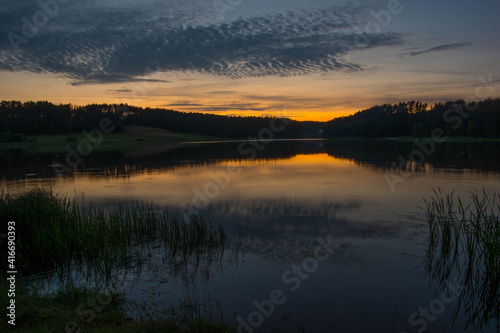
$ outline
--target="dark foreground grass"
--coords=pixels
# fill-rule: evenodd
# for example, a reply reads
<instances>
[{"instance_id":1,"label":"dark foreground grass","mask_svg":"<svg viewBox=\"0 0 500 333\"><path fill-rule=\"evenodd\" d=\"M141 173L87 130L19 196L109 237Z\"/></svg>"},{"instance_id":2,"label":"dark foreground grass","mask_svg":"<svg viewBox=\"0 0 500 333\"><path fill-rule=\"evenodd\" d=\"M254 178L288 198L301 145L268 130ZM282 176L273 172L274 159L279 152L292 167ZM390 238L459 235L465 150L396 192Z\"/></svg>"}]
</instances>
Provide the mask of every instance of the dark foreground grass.
<instances>
[{"instance_id":1,"label":"dark foreground grass","mask_svg":"<svg viewBox=\"0 0 500 333\"><path fill-rule=\"evenodd\" d=\"M162 210L141 202L136 202L130 205L119 205L112 209L58 196L49 191L36 189L16 195L0 194L0 218L2 233L6 233L8 221L15 221L15 243L16 251L15 266L18 272L16 287L16 322L15 331L24 332L232 332L229 325L210 314L194 311L187 314L180 311L170 311L167 316L157 317L148 316L137 321L128 318L124 309L125 295L115 290L103 287L76 286L70 283L61 283L59 291L53 294L40 294L23 287L23 277L38 272L54 271L63 273L58 275L62 278L64 273L80 269L90 272L89 276L99 279L107 277L118 268L136 267L141 264L141 260L151 247L163 247L166 266L187 271L202 262L210 262L220 257L224 251L226 236L220 225L214 226L202 216L183 217L179 212ZM6 245L0 238L2 261L7 260ZM6 292L2 292L0 298L5 310L9 302ZM3 327L0 331L12 331L13 327L7 324L7 320L2 320ZM3 290L8 290L4 276L0 285ZM109 286L108 282L95 285Z\"/></svg>"},{"instance_id":2,"label":"dark foreground grass","mask_svg":"<svg viewBox=\"0 0 500 333\"><path fill-rule=\"evenodd\" d=\"M52 332L123 332L127 333L154 332L211 332L216 333L237 332L233 327L221 320L205 319L200 317L172 316L163 319L149 318L145 320L133 320L127 316L124 309L125 297L116 291L107 291L83 287L66 287L50 295L42 295L25 290L16 293L16 313L15 326L8 324L7 320L2 320L1 327L1 332L25 332L29 333ZM5 292L0 297L2 304L8 304L9 300Z\"/></svg>"},{"instance_id":3,"label":"dark foreground grass","mask_svg":"<svg viewBox=\"0 0 500 333\"><path fill-rule=\"evenodd\" d=\"M456 283L463 288L456 316L462 305L468 316L467 326L472 324L478 330L494 325L500 331L500 195L483 192L479 194L470 192L468 205L463 200L455 197L453 193L444 195L439 191L435 191L435 196L426 202L427 208L426 214L430 230L429 248L426 259L426 274L443 288L450 283Z\"/></svg>"},{"instance_id":4,"label":"dark foreground grass","mask_svg":"<svg viewBox=\"0 0 500 333\"><path fill-rule=\"evenodd\" d=\"M168 252L167 257L177 260L188 260L192 258L209 258L222 252L227 237L220 225L214 226L202 216L193 215L189 218L184 218L180 213L161 210L139 201L127 206L120 205L112 210L102 206L86 205L78 200L60 197L49 191L37 189L17 195L0 194L0 220L2 228L1 233L7 233L7 221L15 221L16 241L16 266L19 271L32 271L35 266L42 270L48 267L63 267L71 263L84 263L108 272L119 266L123 266L138 258L144 247L151 242L160 242ZM2 261L7 259L6 246L2 246Z\"/></svg>"}]
</instances>

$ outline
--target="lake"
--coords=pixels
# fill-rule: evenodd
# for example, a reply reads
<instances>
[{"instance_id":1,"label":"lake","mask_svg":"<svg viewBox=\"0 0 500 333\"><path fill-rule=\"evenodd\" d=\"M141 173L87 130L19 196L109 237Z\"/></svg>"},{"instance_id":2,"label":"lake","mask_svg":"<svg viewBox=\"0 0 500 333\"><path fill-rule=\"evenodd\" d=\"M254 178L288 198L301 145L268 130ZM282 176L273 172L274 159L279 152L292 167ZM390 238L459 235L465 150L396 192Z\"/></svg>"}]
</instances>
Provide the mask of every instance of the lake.
<instances>
[{"instance_id":1,"label":"lake","mask_svg":"<svg viewBox=\"0 0 500 333\"><path fill-rule=\"evenodd\" d=\"M426 269L426 257L429 246L429 230L425 214L425 200L433 196L433 190L456 194L467 201L468 192L500 192L500 143L445 143L425 149L415 143L389 140L292 140L267 142L207 142L165 145L138 144L135 149L96 151L84 158L74 171L58 177L51 165L55 162L64 164L67 152L45 153L10 150L1 152L0 181L4 192L13 193L37 186L50 189L61 195L84 196L87 203L113 205L141 200L161 209L181 208L183 214L199 213L222 225L228 236L228 244L222 256L216 260L189 265L180 271L166 264L161 247L151 245L140 268L117 269L113 279L129 300L128 308L131 318L163 313L173 306L193 305L232 321L244 332L277 330L315 332L453 332L498 331L497 317L471 321L464 289L455 278L437 282ZM32 278L35 286L49 290L59 283L49 273ZM83 272L72 272L72 278L87 282L93 277L82 277ZM417 155L422 163L409 162Z\"/></svg>"}]
</instances>

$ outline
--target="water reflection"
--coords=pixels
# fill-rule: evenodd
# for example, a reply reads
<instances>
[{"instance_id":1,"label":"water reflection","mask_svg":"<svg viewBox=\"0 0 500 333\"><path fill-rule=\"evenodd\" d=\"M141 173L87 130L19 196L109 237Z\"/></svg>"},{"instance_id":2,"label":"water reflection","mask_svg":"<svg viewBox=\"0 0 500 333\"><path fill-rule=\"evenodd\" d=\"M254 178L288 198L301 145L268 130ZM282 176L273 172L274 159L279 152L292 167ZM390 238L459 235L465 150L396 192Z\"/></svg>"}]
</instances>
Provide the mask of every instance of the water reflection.
<instances>
[{"instance_id":1,"label":"water reflection","mask_svg":"<svg viewBox=\"0 0 500 333\"><path fill-rule=\"evenodd\" d=\"M251 199L247 200L241 199L218 201L208 206L206 212L216 220L221 222L227 232L232 235L242 237L241 252L247 254L257 255L270 260L279 260L283 262L301 260L305 257L312 256L314 248L318 238L328 236L338 249L348 247L347 239L355 238L360 239L387 238L396 237L399 229L396 225L382 222L370 224L350 219L346 217L361 209L364 203L356 201L341 202L321 201L313 201L301 199Z\"/></svg>"},{"instance_id":2,"label":"water reflection","mask_svg":"<svg viewBox=\"0 0 500 333\"><path fill-rule=\"evenodd\" d=\"M91 176L106 177L180 168L190 166L199 166L216 163L220 161L240 161L244 159L238 152L239 142L230 143L167 145L141 145L134 149L101 152L97 150L84 159L83 164L75 169L74 175L84 174ZM276 141L266 146L257 156L256 161L272 161L290 159L298 155L326 154L336 159L351 161L360 165L383 169L404 168L401 157L407 160L413 151L418 148L411 142L356 140L336 141ZM434 153L426 157L426 164L433 168L486 171L500 171L500 142L484 143L454 143L450 142L438 146ZM0 179L7 181L39 178L56 178L55 173L51 165L54 161L64 163L66 152L52 153L43 153L35 151L13 150L1 150L0 155Z\"/></svg>"},{"instance_id":3,"label":"water reflection","mask_svg":"<svg viewBox=\"0 0 500 333\"><path fill-rule=\"evenodd\" d=\"M135 319L140 319L175 314L191 319L206 314L218 315L220 311L217 307L217 302L211 299L211 295L200 291L211 279L216 278L236 268L240 260L237 248L231 246L201 253L177 254L167 245L160 241L151 240L142 242L129 251L134 255L125 265L115 264L110 266L103 262L96 261L76 262L62 266L55 266L53 270L45 271L26 275L23 279L24 284L41 293L51 293L62 287L75 286L82 286L106 291L111 290L124 293L128 302L126 308L128 315Z\"/></svg>"},{"instance_id":4,"label":"water reflection","mask_svg":"<svg viewBox=\"0 0 500 333\"><path fill-rule=\"evenodd\" d=\"M330 240L335 251L297 292L287 294L289 300L277 309L271 326L284 330L303 326L308 331L330 331L331 326L340 331L393 331L408 330L408 316L434 298L421 277L421 260L427 246L427 226L421 206L423 197L428 197L437 186L460 195L472 189L500 190L500 143L471 144L451 143L440 145L421 168L413 169L409 178L392 193L383 174L388 170L404 170L409 165L401 165L400 155L407 159L415 147L410 141L349 141L310 141L274 142L266 146L254 160L243 159L238 153L238 143L228 143L170 146L140 146L134 151L95 152L84 159L84 163L71 174L57 179L50 165L55 160L64 161L64 153L28 153L17 151L0 152L0 181L4 190L14 192L38 185L52 188L56 193L70 196L85 193L86 200L111 205L142 200L162 209L183 206L196 209L216 223L222 224L229 240L224 252L217 258L180 265L171 262L161 246L146 244L140 255L142 263L114 273L117 280L124 279L124 289L131 300L143 311L163 312L179 300L186 300L192 305L218 303L227 320L236 312L244 316L255 311L254 300L265 300L274 288L284 288L282 276L292 265L314 256L319 237ZM195 208L196 193L204 193L206 184L214 181L213 177L231 167L240 169L216 195L207 197ZM430 328L439 331L454 319L444 313ZM467 321L461 315L457 316L458 323ZM129 312L138 311L135 305Z\"/></svg>"}]
</instances>

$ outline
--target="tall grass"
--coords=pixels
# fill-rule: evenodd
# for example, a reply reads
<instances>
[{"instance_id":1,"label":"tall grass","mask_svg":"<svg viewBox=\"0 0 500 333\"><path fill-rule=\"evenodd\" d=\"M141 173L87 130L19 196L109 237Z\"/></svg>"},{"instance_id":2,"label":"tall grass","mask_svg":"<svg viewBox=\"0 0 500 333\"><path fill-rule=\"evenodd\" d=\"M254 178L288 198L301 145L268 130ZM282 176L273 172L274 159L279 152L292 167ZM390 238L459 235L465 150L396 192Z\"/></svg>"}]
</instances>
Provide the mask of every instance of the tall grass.
<instances>
[{"instance_id":1,"label":"tall grass","mask_svg":"<svg viewBox=\"0 0 500 333\"><path fill-rule=\"evenodd\" d=\"M454 193L443 195L439 189L430 200L426 201L426 214L430 230L429 243L426 259L426 274L442 286L449 282L456 282L462 286L461 302L468 316L467 325L472 324L478 329L488 326L495 320L498 331L500 327L500 211L499 194L491 194L484 191L480 194L469 192L468 205L461 199L455 197Z\"/></svg>"},{"instance_id":2,"label":"tall grass","mask_svg":"<svg viewBox=\"0 0 500 333\"><path fill-rule=\"evenodd\" d=\"M140 249L150 242L160 242L172 259L187 260L219 255L224 249L226 235L220 225L214 226L201 215L193 215L187 220L178 212L161 210L143 202L136 202L128 206L120 205L112 210L105 206L86 205L81 200L58 196L48 190L34 189L18 195L0 194L0 220L4 234L8 221L16 221L16 232L17 266L19 270L30 270L35 267L44 268L50 266L63 267L72 263L86 263L99 267L105 272L109 272L118 265L123 266L140 256ZM1 260L8 258L5 252Z\"/></svg>"}]
</instances>

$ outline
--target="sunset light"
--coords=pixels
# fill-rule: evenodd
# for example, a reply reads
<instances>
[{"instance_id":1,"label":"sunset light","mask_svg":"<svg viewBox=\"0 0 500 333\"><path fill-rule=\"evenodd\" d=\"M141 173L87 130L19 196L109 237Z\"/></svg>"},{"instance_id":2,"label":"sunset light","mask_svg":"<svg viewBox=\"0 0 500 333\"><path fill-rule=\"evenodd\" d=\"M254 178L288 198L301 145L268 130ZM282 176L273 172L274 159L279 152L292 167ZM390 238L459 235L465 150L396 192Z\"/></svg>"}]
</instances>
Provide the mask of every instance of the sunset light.
<instances>
[{"instance_id":1,"label":"sunset light","mask_svg":"<svg viewBox=\"0 0 500 333\"><path fill-rule=\"evenodd\" d=\"M0 259L3 268L1 332L96 332L249 333L302 332L335 333L382 332L500 333L500 0L198 0L0 0Z\"/></svg>"}]
</instances>

